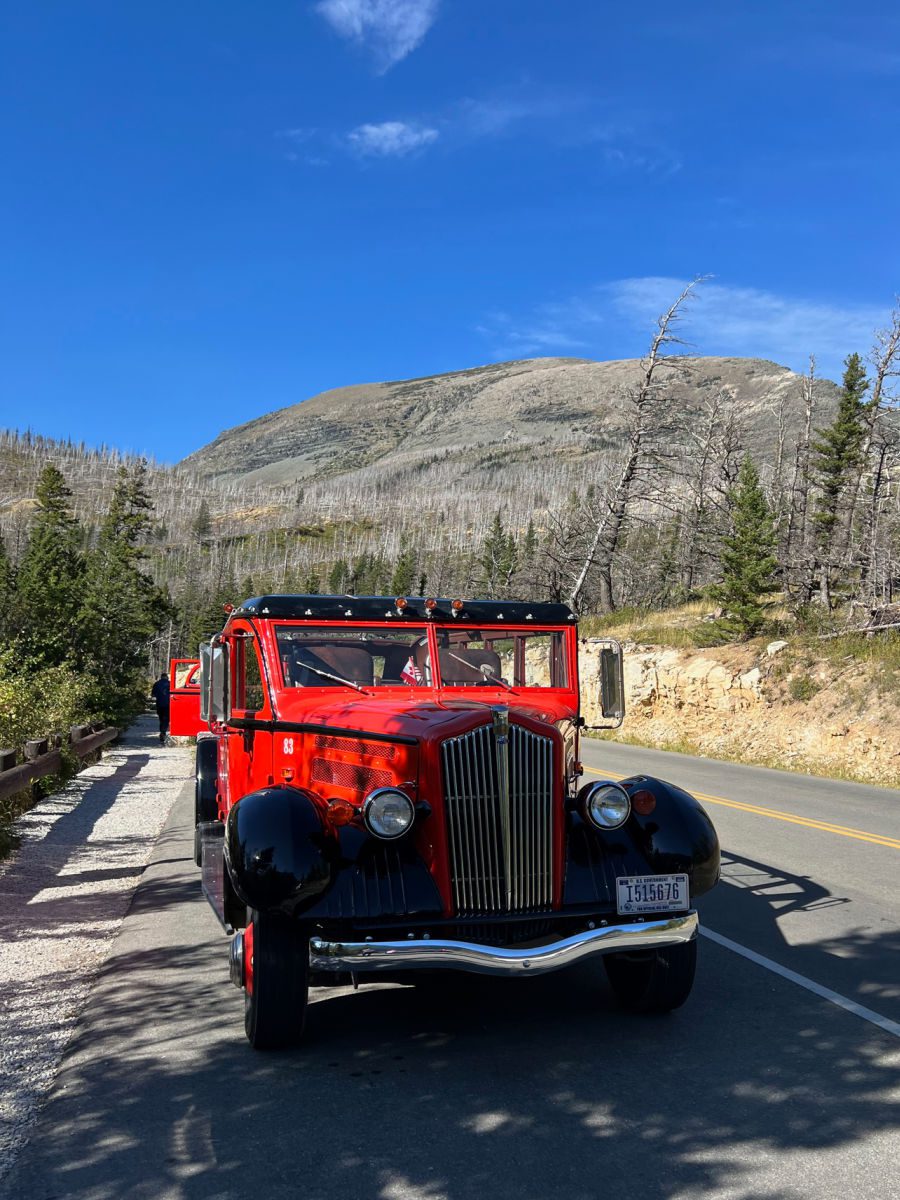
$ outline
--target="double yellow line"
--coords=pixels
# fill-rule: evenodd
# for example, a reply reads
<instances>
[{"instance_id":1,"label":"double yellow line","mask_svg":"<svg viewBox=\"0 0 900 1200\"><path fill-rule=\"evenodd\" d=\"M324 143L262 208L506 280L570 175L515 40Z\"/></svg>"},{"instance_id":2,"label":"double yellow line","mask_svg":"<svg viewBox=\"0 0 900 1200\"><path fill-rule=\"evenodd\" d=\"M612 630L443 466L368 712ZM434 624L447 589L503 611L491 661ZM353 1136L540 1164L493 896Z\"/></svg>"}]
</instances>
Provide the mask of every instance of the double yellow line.
<instances>
[{"instance_id":1,"label":"double yellow line","mask_svg":"<svg viewBox=\"0 0 900 1200\"><path fill-rule=\"evenodd\" d=\"M750 813L784 821L814 829L894 849L900 850L900 840L866 832L852 828L825 822L759 806L752 805L698 792L691 792L697 799L707 803L715 804ZM620 779L629 777L618 773L599 771L585 767L585 772L605 778Z\"/></svg>"}]
</instances>

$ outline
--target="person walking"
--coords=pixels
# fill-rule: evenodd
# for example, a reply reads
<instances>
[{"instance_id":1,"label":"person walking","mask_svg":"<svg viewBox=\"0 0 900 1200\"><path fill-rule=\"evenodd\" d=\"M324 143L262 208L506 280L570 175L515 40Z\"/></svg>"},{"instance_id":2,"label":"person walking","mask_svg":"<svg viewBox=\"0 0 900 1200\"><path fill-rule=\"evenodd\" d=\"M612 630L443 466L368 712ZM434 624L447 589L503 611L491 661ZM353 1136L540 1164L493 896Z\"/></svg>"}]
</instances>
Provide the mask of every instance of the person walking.
<instances>
[{"instance_id":1,"label":"person walking","mask_svg":"<svg viewBox=\"0 0 900 1200\"><path fill-rule=\"evenodd\" d=\"M159 722L159 738L160 744L165 744L169 725L170 701L170 685L168 675L163 671L152 687L150 696L154 699Z\"/></svg>"}]
</instances>

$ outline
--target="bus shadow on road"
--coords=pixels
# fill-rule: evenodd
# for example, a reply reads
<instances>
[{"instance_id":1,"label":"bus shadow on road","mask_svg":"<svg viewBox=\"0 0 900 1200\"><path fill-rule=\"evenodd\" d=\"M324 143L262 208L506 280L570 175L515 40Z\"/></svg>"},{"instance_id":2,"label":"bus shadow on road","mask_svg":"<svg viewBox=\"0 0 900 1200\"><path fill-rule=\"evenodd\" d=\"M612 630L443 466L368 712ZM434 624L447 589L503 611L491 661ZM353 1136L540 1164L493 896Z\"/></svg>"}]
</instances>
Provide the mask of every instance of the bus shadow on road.
<instances>
[{"instance_id":1,"label":"bus shadow on road","mask_svg":"<svg viewBox=\"0 0 900 1200\"><path fill-rule=\"evenodd\" d=\"M895 1021L900 1021L900 933L853 924L853 899L833 894L812 877L789 874L759 861L722 851L722 884L700 902L702 921L717 932L799 974ZM822 937L822 925L832 931Z\"/></svg>"}]
</instances>

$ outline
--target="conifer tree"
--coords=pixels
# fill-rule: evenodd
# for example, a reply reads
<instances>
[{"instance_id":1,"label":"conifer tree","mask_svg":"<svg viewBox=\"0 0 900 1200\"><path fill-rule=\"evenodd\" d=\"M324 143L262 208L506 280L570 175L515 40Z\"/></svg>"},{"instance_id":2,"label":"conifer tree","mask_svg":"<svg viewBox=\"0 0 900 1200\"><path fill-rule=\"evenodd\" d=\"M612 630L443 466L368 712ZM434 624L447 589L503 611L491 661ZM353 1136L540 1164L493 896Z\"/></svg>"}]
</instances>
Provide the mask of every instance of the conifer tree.
<instances>
[{"instance_id":1,"label":"conifer tree","mask_svg":"<svg viewBox=\"0 0 900 1200\"><path fill-rule=\"evenodd\" d=\"M505 598L518 561L518 554L515 537L504 530L501 513L498 509L483 543L480 559L481 573L480 583L486 590L488 597Z\"/></svg>"},{"instance_id":2,"label":"conifer tree","mask_svg":"<svg viewBox=\"0 0 900 1200\"><path fill-rule=\"evenodd\" d=\"M345 560L339 559L334 564L329 574L328 583L330 594L336 595L343 594L347 588L347 582L349 574L349 569Z\"/></svg>"},{"instance_id":3,"label":"conifer tree","mask_svg":"<svg viewBox=\"0 0 900 1200\"><path fill-rule=\"evenodd\" d=\"M765 609L765 596L776 589L775 577L778 567L775 551L777 540L773 517L761 487L757 470L749 455L744 458L735 484L728 494L731 509L732 533L725 537L721 560L723 582L713 589L713 596L726 610L720 625L724 631L746 638L758 633L764 623Z\"/></svg>"},{"instance_id":4,"label":"conifer tree","mask_svg":"<svg viewBox=\"0 0 900 1200\"><path fill-rule=\"evenodd\" d=\"M411 594L414 590L416 578L416 556L413 550L403 542L389 582L389 590L392 595L403 596Z\"/></svg>"},{"instance_id":5,"label":"conifer tree","mask_svg":"<svg viewBox=\"0 0 900 1200\"><path fill-rule=\"evenodd\" d=\"M12 616L13 629L20 652L40 665L59 665L74 655L85 563L82 551L83 534L70 509L71 492L56 465L47 464L42 471L36 487L37 511L25 552L19 565Z\"/></svg>"},{"instance_id":6,"label":"conifer tree","mask_svg":"<svg viewBox=\"0 0 900 1200\"><path fill-rule=\"evenodd\" d=\"M524 562L530 563L533 559L537 551L538 545L538 540L534 525L533 519L530 518L526 531L525 537L522 548L522 558Z\"/></svg>"},{"instance_id":7,"label":"conifer tree","mask_svg":"<svg viewBox=\"0 0 900 1200\"><path fill-rule=\"evenodd\" d=\"M111 719L126 720L140 708L144 692L144 672L149 642L171 616L167 598L144 569L144 546L152 527L152 505L146 490L145 470L140 463L130 472L124 467L119 468L108 511L100 526L97 544L88 556L80 618L79 660L94 678L98 699Z\"/></svg>"},{"instance_id":8,"label":"conifer tree","mask_svg":"<svg viewBox=\"0 0 900 1200\"><path fill-rule=\"evenodd\" d=\"M205 498L201 500L197 515L192 525L192 532L198 544L203 545L209 541L212 531L212 521L209 506Z\"/></svg>"},{"instance_id":9,"label":"conifer tree","mask_svg":"<svg viewBox=\"0 0 900 1200\"><path fill-rule=\"evenodd\" d=\"M813 476L820 492L813 519L816 537L816 552L819 565L820 588L822 603L831 608L831 588L836 555L835 542L841 519L841 503L847 488L861 462L866 410L865 395L869 385L863 363L857 353L847 356L837 414L832 423L820 432L813 442Z\"/></svg>"},{"instance_id":10,"label":"conifer tree","mask_svg":"<svg viewBox=\"0 0 900 1200\"><path fill-rule=\"evenodd\" d=\"M0 640L5 641L10 635L12 628L12 617L11 608L14 602L15 586L15 575L12 564L8 556L4 541L0 537Z\"/></svg>"}]
</instances>

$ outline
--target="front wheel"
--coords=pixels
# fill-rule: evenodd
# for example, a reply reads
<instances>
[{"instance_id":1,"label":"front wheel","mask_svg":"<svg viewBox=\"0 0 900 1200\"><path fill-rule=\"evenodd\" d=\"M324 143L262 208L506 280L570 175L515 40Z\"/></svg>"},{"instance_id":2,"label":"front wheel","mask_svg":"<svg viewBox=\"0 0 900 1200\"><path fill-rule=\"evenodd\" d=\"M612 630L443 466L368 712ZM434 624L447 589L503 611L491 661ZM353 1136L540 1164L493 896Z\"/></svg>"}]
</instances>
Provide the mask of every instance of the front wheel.
<instances>
[{"instance_id":1,"label":"front wheel","mask_svg":"<svg viewBox=\"0 0 900 1200\"><path fill-rule=\"evenodd\" d=\"M300 925L280 915L253 911L251 923L245 933L245 958L244 973L245 995L245 1031L250 1044L256 1049L262 1050L286 1048L298 1044L303 1035L308 1001L309 975L309 944Z\"/></svg>"},{"instance_id":2,"label":"front wheel","mask_svg":"<svg viewBox=\"0 0 900 1200\"><path fill-rule=\"evenodd\" d=\"M211 737L200 737L197 742L196 753L195 798L194 814L195 818L194 857L197 866L202 867L202 836L199 826L203 823L215 821L218 817L217 782L217 746L216 739Z\"/></svg>"},{"instance_id":3,"label":"front wheel","mask_svg":"<svg viewBox=\"0 0 900 1200\"><path fill-rule=\"evenodd\" d=\"M610 985L620 1005L631 1011L647 1013L670 1011L679 1007L686 1001L692 989L696 970L697 952L697 939L690 942L649 951L608 955L603 959Z\"/></svg>"}]
</instances>

